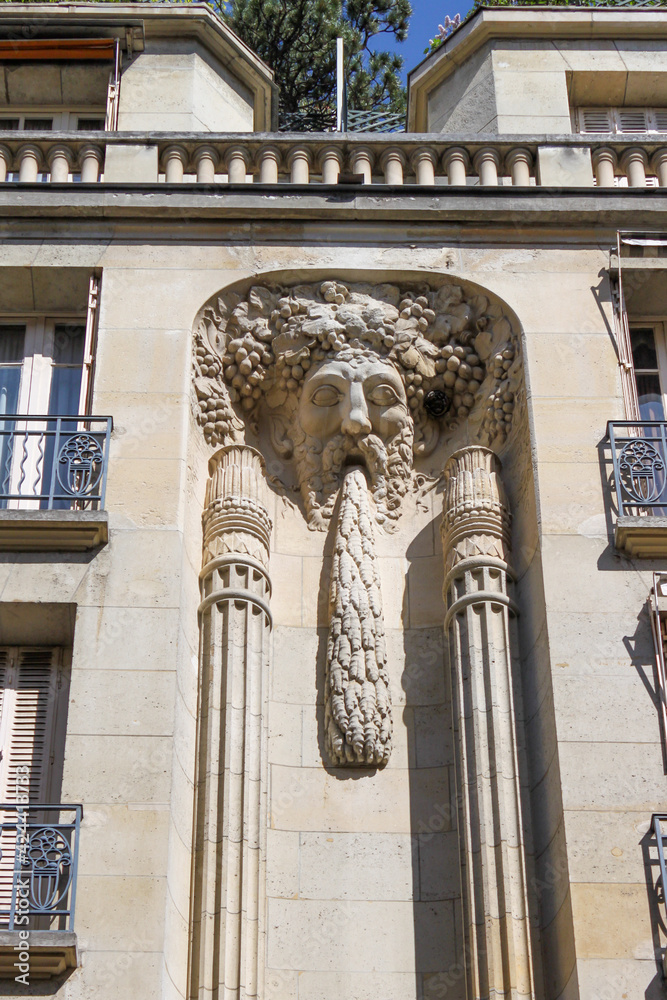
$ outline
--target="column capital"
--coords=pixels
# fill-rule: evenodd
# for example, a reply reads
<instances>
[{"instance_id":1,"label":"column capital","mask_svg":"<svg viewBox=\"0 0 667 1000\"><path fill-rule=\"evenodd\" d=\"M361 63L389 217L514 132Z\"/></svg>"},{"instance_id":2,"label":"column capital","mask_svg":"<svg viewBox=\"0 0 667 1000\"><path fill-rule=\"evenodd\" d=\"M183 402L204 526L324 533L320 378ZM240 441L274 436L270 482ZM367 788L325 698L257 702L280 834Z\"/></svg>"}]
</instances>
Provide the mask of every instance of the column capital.
<instances>
[{"instance_id":1,"label":"column capital","mask_svg":"<svg viewBox=\"0 0 667 1000\"><path fill-rule=\"evenodd\" d=\"M47 152L46 159L50 166L56 158L62 158L66 160L70 168L71 169L75 162L75 158L71 148L64 144L59 143L50 147Z\"/></svg>"},{"instance_id":2,"label":"column capital","mask_svg":"<svg viewBox=\"0 0 667 1000\"><path fill-rule=\"evenodd\" d=\"M445 486L443 499L444 511L442 533L446 574L462 560L476 557L486 557L506 563L510 552L510 535L511 515L500 475L500 461L490 449L479 446L460 449L451 456L444 469Z\"/></svg>"},{"instance_id":3,"label":"column capital","mask_svg":"<svg viewBox=\"0 0 667 1000\"><path fill-rule=\"evenodd\" d=\"M513 166L518 162L526 163L530 167L533 163L533 155L529 149L522 147L514 147L505 155L505 162L508 169L512 170Z\"/></svg>"},{"instance_id":4,"label":"column capital","mask_svg":"<svg viewBox=\"0 0 667 1000\"><path fill-rule=\"evenodd\" d=\"M467 151L464 147L457 147L456 146L446 149L442 156L443 166L445 170L449 170L449 165L453 160L457 160L465 165L466 169L468 169L470 165L470 157Z\"/></svg>"},{"instance_id":5,"label":"column capital","mask_svg":"<svg viewBox=\"0 0 667 1000\"><path fill-rule=\"evenodd\" d=\"M272 524L266 506L266 491L264 476L263 460L259 452L250 447L233 445L220 450L213 455L209 462L209 480L207 486L205 508L203 516L204 540L204 565L217 558L231 553L247 555L267 568L269 559L269 546Z\"/></svg>"}]
</instances>

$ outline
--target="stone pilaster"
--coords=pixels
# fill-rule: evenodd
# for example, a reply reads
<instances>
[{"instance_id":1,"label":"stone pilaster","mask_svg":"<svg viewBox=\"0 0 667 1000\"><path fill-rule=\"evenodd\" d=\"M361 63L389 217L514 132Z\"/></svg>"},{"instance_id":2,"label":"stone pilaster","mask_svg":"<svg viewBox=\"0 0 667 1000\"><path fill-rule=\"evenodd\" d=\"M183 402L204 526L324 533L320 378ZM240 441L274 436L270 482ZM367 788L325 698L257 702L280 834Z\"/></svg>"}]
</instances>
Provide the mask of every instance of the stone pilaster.
<instances>
[{"instance_id":1,"label":"stone pilaster","mask_svg":"<svg viewBox=\"0 0 667 1000\"><path fill-rule=\"evenodd\" d=\"M200 577L202 600L200 607L200 703L192 929L191 997L209 1000L251 1000L262 995L262 915L263 909L266 813L266 705L271 622L268 565L271 524L263 498L264 482L261 455L244 446L224 448L211 459L204 517L204 564Z\"/></svg>"},{"instance_id":2,"label":"stone pilaster","mask_svg":"<svg viewBox=\"0 0 667 1000\"><path fill-rule=\"evenodd\" d=\"M457 776L468 1000L534 998L526 877L526 852L518 761L520 722L516 633L508 563L510 514L500 477L500 462L489 449L473 446L456 452L446 464L443 530L445 566L445 629L448 633L455 728L457 735Z\"/></svg>"}]
</instances>

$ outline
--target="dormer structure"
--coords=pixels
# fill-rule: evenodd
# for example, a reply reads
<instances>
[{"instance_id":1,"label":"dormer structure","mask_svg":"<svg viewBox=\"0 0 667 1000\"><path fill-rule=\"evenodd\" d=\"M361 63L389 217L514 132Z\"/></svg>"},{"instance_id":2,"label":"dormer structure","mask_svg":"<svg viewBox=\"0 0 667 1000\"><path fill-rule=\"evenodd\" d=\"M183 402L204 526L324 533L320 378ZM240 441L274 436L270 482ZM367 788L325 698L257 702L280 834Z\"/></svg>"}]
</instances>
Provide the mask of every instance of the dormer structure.
<instances>
[{"instance_id":1,"label":"dormer structure","mask_svg":"<svg viewBox=\"0 0 667 1000\"><path fill-rule=\"evenodd\" d=\"M277 127L277 91L272 72L206 4L157 4L77 3L68 5L7 3L0 6L0 128L32 128L32 123L51 119L53 129L85 128L92 123L125 131L222 132L267 132Z\"/></svg>"},{"instance_id":2,"label":"dormer structure","mask_svg":"<svg viewBox=\"0 0 667 1000\"><path fill-rule=\"evenodd\" d=\"M486 133L496 135L537 135L617 131L618 114L594 116L589 112L667 108L667 12L664 8L606 7L536 7L524 6L483 7L409 74L408 131L436 133ZM646 130L636 116L626 131L641 132Z\"/></svg>"}]
</instances>

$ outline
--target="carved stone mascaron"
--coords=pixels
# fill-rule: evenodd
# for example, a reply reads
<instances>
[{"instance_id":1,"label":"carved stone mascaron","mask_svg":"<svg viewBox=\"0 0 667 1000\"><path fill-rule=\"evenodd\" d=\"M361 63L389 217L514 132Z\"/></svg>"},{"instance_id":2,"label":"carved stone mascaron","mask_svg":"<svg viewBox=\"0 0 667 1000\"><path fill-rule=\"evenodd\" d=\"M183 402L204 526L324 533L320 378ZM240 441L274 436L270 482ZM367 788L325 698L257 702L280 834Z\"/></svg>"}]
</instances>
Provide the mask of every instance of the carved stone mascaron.
<instances>
[{"instance_id":1,"label":"carved stone mascaron","mask_svg":"<svg viewBox=\"0 0 667 1000\"><path fill-rule=\"evenodd\" d=\"M333 280L290 286L256 285L244 294L227 291L203 309L196 331L193 363L197 418L211 446L257 440L260 423L269 429L277 458L292 461L310 527L327 527L346 467L355 462L364 465L370 477L378 522L396 519L413 472L414 457L430 454L442 434L466 420L474 420L474 434L485 444L499 445L511 431L520 351L510 323L497 304L452 282L434 290L427 285L349 284Z\"/></svg>"}]
</instances>

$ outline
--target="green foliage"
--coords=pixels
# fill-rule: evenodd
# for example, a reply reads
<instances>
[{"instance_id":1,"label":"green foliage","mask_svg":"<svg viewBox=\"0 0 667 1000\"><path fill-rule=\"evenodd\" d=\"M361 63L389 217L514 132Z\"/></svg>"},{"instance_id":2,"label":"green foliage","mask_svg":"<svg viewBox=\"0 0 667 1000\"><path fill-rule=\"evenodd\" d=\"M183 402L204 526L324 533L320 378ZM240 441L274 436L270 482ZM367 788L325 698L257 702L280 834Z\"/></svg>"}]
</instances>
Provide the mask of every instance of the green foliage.
<instances>
[{"instance_id":1,"label":"green foliage","mask_svg":"<svg viewBox=\"0 0 667 1000\"><path fill-rule=\"evenodd\" d=\"M349 107L359 110L385 109L397 112L405 112L406 94L398 76L403 63L402 56L385 51L373 51L370 40L383 33L402 41L407 35L409 18L412 12L409 0L228 0L221 11L232 28L274 71L281 93L281 109L285 112L330 109L335 103L336 81L336 37L344 38Z\"/></svg>"},{"instance_id":2,"label":"green foliage","mask_svg":"<svg viewBox=\"0 0 667 1000\"><path fill-rule=\"evenodd\" d=\"M475 0L474 5L461 20L461 25L465 22L481 8L510 7L565 7L569 6L578 7L606 7L610 8L621 7L667 7L667 0ZM422 51L427 55L437 50L445 40L441 35L437 35L429 41L429 46Z\"/></svg>"}]
</instances>

